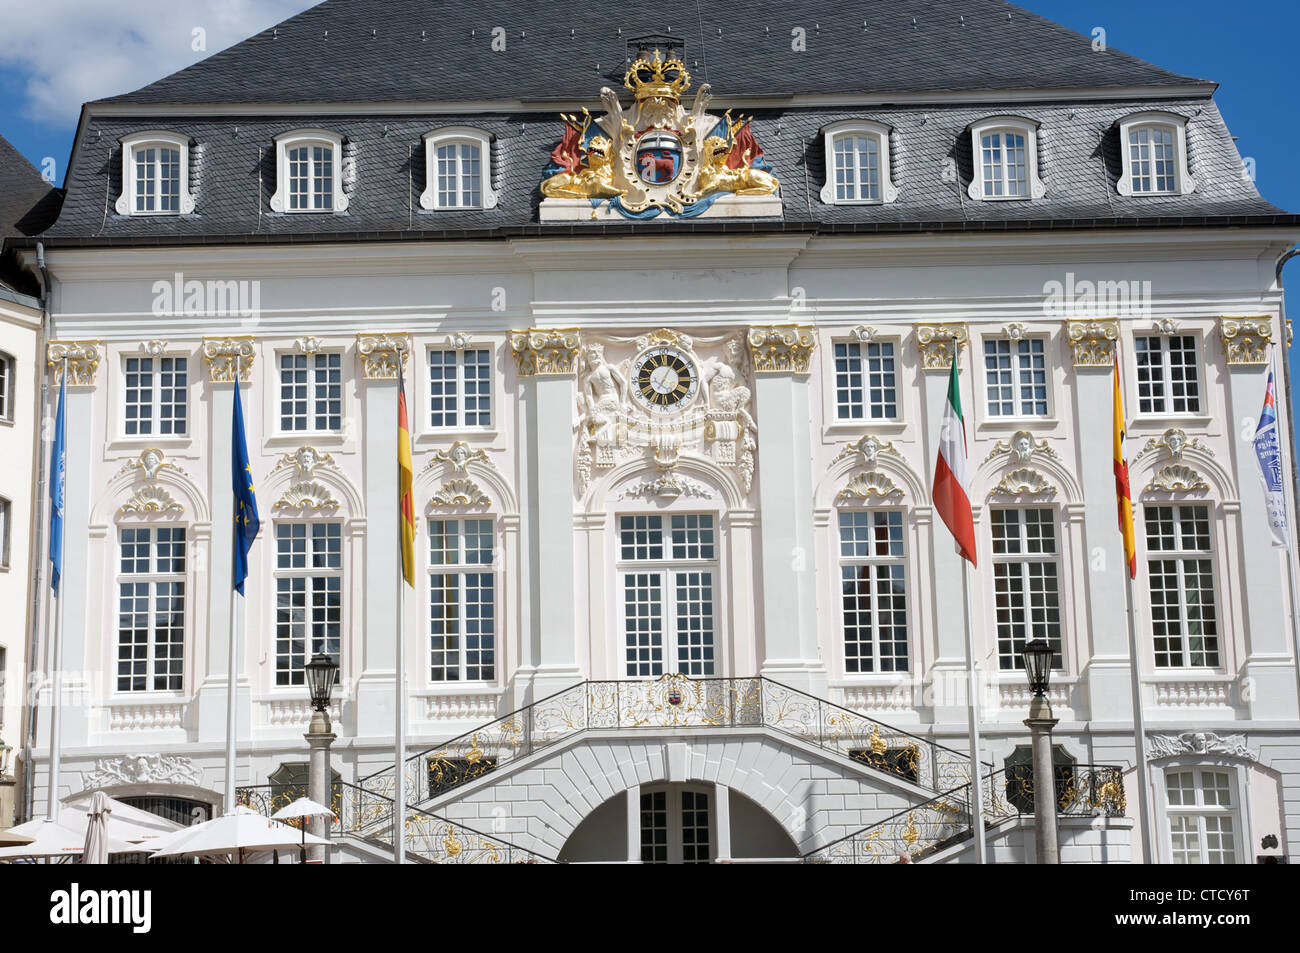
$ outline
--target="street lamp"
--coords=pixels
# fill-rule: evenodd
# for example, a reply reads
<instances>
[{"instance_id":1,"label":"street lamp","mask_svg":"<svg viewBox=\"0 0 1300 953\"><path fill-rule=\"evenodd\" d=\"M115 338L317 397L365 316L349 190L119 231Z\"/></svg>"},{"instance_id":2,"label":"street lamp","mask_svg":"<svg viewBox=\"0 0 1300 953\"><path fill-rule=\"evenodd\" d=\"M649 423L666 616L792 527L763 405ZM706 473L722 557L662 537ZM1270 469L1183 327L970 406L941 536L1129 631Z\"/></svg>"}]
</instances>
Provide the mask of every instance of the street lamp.
<instances>
[{"instance_id":1,"label":"street lamp","mask_svg":"<svg viewBox=\"0 0 1300 953\"><path fill-rule=\"evenodd\" d=\"M308 798L328 807L332 805L330 777L330 746L337 736L333 733L329 715L329 703L340 665L330 656L317 653L305 667L306 679L310 694L313 713L305 738L310 747ZM312 834L329 839L329 823L326 815L310 819L309 827ZM314 845L311 849L311 859L318 862L327 860L327 847Z\"/></svg>"},{"instance_id":2,"label":"street lamp","mask_svg":"<svg viewBox=\"0 0 1300 953\"><path fill-rule=\"evenodd\" d=\"M1058 722L1054 717L1047 696L1054 652L1048 640L1039 638L1028 641L1022 650L1022 657L1033 696L1030 703L1029 717L1023 722L1031 730L1031 742L1037 863L1042 864L1059 864L1057 809L1053 765L1051 731Z\"/></svg>"}]
</instances>

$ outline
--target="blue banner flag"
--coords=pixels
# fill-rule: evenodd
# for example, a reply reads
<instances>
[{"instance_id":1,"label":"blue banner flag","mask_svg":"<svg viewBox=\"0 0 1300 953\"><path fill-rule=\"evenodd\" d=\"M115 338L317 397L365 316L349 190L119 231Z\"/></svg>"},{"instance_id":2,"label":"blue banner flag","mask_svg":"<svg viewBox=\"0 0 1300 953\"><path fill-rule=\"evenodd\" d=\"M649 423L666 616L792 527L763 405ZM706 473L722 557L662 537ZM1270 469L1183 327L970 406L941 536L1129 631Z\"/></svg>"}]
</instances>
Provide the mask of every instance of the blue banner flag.
<instances>
[{"instance_id":1,"label":"blue banner flag","mask_svg":"<svg viewBox=\"0 0 1300 953\"><path fill-rule=\"evenodd\" d=\"M53 445L51 453L49 493L50 505L50 533L49 552L51 564L51 589L56 597L58 594L61 580L63 547L63 532L65 509L66 479L66 430L65 409L66 387L66 362L60 385Z\"/></svg>"},{"instance_id":2,"label":"blue banner flag","mask_svg":"<svg viewBox=\"0 0 1300 953\"><path fill-rule=\"evenodd\" d=\"M1278 433L1274 376L1271 368L1267 380L1265 399L1254 440L1254 448L1264 487L1268 521L1274 547L1286 547L1288 543L1288 522L1286 510L1280 442Z\"/></svg>"},{"instance_id":3,"label":"blue banner flag","mask_svg":"<svg viewBox=\"0 0 1300 953\"><path fill-rule=\"evenodd\" d=\"M235 538L233 576L234 589L244 595L244 582L248 574L248 554L260 528L252 474L248 454L239 385L236 381L234 389L232 436L232 477L233 481Z\"/></svg>"}]
</instances>

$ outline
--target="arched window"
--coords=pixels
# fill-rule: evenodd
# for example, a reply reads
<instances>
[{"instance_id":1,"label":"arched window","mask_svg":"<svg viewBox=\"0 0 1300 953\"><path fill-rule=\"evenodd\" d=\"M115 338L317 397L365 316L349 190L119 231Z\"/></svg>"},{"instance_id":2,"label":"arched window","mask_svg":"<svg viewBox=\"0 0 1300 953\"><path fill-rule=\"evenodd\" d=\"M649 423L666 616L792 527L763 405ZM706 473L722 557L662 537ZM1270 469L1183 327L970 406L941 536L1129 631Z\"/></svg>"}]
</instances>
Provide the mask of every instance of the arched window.
<instances>
[{"instance_id":1,"label":"arched window","mask_svg":"<svg viewBox=\"0 0 1300 953\"><path fill-rule=\"evenodd\" d=\"M491 141L487 133L468 127L450 127L426 133L424 137L425 153L426 187L420 198L421 208L433 210L490 209L497 205L498 195L492 188Z\"/></svg>"},{"instance_id":2,"label":"arched window","mask_svg":"<svg viewBox=\"0 0 1300 953\"><path fill-rule=\"evenodd\" d=\"M823 129L826 163L826 180L821 193L821 200L828 204L875 204L893 202L898 194L891 180L890 127L874 122L850 120L829 125Z\"/></svg>"},{"instance_id":3,"label":"arched window","mask_svg":"<svg viewBox=\"0 0 1300 953\"><path fill-rule=\"evenodd\" d=\"M1240 788L1236 770L1223 766L1204 767L1179 766L1168 769L1164 776L1166 795L1165 809L1170 840L1171 862L1177 864L1238 864L1242 843Z\"/></svg>"},{"instance_id":4,"label":"arched window","mask_svg":"<svg viewBox=\"0 0 1300 953\"><path fill-rule=\"evenodd\" d=\"M1040 199L1045 193L1045 187L1039 178L1038 161L1037 123L1016 117L995 117L977 123L971 127L973 158L973 178L967 194L973 199L991 201Z\"/></svg>"},{"instance_id":5,"label":"arched window","mask_svg":"<svg viewBox=\"0 0 1300 953\"><path fill-rule=\"evenodd\" d=\"M276 138L277 170L277 188L271 200L271 209L276 212L307 213L342 212L349 204L342 187L342 139L337 134L321 130L302 130L284 134Z\"/></svg>"},{"instance_id":6,"label":"arched window","mask_svg":"<svg viewBox=\"0 0 1300 953\"><path fill-rule=\"evenodd\" d=\"M143 132L122 138L122 193L115 206L117 213L125 215L178 215L191 213L194 209L194 201L189 189L189 157L190 141L188 137L166 132Z\"/></svg>"},{"instance_id":7,"label":"arched window","mask_svg":"<svg viewBox=\"0 0 1300 953\"><path fill-rule=\"evenodd\" d=\"M1189 194L1195 189L1195 183L1187 169L1186 118L1166 113L1141 113L1126 117L1118 122L1123 171L1117 189L1122 195L1135 197Z\"/></svg>"}]
</instances>

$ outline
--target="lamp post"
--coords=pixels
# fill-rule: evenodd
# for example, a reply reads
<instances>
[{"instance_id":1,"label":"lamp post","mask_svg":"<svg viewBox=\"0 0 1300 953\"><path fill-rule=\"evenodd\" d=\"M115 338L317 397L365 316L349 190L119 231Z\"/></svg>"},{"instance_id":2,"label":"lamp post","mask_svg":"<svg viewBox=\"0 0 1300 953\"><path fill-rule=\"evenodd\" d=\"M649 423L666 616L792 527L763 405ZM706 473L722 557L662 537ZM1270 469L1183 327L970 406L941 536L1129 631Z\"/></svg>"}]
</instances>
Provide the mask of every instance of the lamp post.
<instances>
[{"instance_id":1,"label":"lamp post","mask_svg":"<svg viewBox=\"0 0 1300 953\"><path fill-rule=\"evenodd\" d=\"M306 676L313 712L308 731L305 736L310 748L308 798L328 807L332 805L330 775L330 747L336 736L332 731L328 710L333 689L340 666L331 656L317 653L305 667ZM310 818L309 830L318 836L329 839L329 824L327 816ZM327 847L319 845L310 848L310 859L317 862L327 861Z\"/></svg>"},{"instance_id":2,"label":"lamp post","mask_svg":"<svg viewBox=\"0 0 1300 953\"><path fill-rule=\"evenodd\" d=\"M1053 765L1051 733L1058 720L1054 718L1047 696L1054 652L1050 643L1044 639L1033 639L1026 643L1021 653L1033 696L1030 705L1029 717L1023 722L1031 730L1031 743L1034 801L1036 857L1039 864L1059 864L1057 809Z\"/></svg>"}]
</instances>

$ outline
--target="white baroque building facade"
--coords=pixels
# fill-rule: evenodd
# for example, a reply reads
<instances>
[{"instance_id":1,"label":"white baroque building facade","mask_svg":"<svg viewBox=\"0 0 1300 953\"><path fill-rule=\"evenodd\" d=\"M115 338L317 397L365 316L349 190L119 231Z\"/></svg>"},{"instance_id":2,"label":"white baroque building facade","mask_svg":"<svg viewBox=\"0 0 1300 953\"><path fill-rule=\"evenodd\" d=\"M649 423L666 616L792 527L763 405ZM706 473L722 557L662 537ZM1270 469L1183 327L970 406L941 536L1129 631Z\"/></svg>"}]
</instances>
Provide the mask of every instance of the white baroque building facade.
<instances>
[{"instance_id":1,"label":"white baroque building facade","mask_svg":"<svg viewBox=\"0 0 1300 953\"><path fill-rule=\"evenodd\" d=\"M1033 54L991 94L913 85L889 96L816 60L825 90L754 95L743 56L708 51L723 107L755 113L745 127L681 79L712 34L631 41L607 94L576 68L556 80L555 105L530 109L494 75L458 98L391 92L322 87L306 104L240 87L238 63L264 62L271 41L290 64L331 24L337 38L360 21L329 2L222 56L83 113L62 217L41 239L50 276L52 381L68 359L68 476L61 795L88 789L220 809L230 640L237 631L238 780L251 804L296 791L305 780L306 661L322 651L341 665L332 712L342 861L388 857L397 674L407 680L409 851L439 861L970 860L964 623L973 626L992 796L985 808L994 860L1033 859L1021 777L1029 694L1019 650L1033 636L1052 641L1064 857L1072 861L1246 862L1288 856L1300 835L1300 719L1287 553L1262 543L1267 513L1251 445L1272 352L1290 344L1275 264L1300 234L1300 222L1258 198L1205 86L1128 58L1078 66L1089 89L1066 96L1045 65L1074 35L1017 11L1015 42ZM1141 856L1125 588L1112 467L1111 393L1116 359L1123 379L1140 570L1133 590L1158 859ZM979 565L968 577L929 496L952 360L962 381ZM239 386L262 531L250 554L246 599L232 603L231 417ZM398 383L410 405L417 531L415 588L400 591L397 462ZM45 799L49 718L38 702L34 802ZM601 102L605 112L588 125L553 117ZM338 54L364 67L372 53L351 37ZM548 61L559 35L521 54ZM705 131L744 156L731 166ZM583 144L566 166L565 128Z\"/></svg>"}]
</instances>

